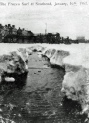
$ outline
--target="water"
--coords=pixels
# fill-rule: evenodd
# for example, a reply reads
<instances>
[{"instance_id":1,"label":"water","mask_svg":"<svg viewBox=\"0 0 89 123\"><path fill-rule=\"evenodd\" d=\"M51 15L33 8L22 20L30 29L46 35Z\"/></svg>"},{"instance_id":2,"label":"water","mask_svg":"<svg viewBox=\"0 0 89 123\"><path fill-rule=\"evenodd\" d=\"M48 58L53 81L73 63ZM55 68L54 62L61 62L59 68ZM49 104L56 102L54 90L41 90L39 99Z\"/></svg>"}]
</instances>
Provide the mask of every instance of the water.
<instances>
[{"instance_id":1,"label":"water","mask_svg":"<svg viewBox=\"0 0 89 123\"><path fill-rule=\"evenodd\" d=\"M39 58L37 55L37 53L32 54L34 55L29 56L29 71L28 76L26 80L26 82L24 78L24 83L20 82L19 78L18 81L17 85L16 85L13 83L6 84L1 87L0 96L0 115L4 117L2 118L6 118L16 122L17 123L84 123L85 117L85 116L80 115L81 108L79 104L70 100L63 100L62 94L60 90L61 90L62 82L64 74L64 70L50 67L50 65L47 59L45 58ZM25 76L22 76L22 81L24 77Z\"/></svg>"}]
</instances>

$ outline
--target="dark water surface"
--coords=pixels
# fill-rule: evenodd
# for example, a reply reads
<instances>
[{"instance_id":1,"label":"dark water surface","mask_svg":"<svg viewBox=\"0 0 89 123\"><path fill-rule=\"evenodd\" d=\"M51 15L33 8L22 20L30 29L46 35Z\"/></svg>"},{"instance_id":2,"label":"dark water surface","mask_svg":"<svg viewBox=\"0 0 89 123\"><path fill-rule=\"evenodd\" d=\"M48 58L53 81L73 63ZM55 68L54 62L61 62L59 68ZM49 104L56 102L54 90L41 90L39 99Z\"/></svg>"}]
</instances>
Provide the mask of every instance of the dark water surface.
<instances>
[{"instance_id":1,"label":"dark water surface","mask_svg":"<svg viewBox=\"0 0 89 123\"><path fill-rule=\"evenodd\" d=\"M62 95L61 92L61 86L64 74L64 70L55 68L51 68L48 61L47 62L46 58L39 58L37 55L37 53L32 54L34 55L29 56L29 71L27 79L27 81L19 84L19 80L18 82L18 86L17 86L13 83L10 84L10 83L1 88L0 95L0 115L4 117L12 120L16 122L17 123L84 123L85 116L80 115L80 113L79 113L81 110L80 105L75 102L69 101L70 100L63 101Z\"/></svg>"}]
</instances>

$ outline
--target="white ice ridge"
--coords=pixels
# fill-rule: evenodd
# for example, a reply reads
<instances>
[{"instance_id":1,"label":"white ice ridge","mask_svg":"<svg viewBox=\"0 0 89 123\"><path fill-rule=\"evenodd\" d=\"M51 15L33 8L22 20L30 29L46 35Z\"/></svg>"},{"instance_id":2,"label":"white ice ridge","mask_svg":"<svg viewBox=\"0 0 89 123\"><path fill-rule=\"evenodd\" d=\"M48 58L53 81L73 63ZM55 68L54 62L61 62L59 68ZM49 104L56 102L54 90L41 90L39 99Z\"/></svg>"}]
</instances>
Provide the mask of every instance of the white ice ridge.
<instances>
[{"instance_id":1,"label":"white ice ridge","mask_svg":"<svg viewBox=\"0 0 89 123\"><path fill-rule=\"evenodd\" d=\"M89 117L89 44L74 44L68 45L60 44L58 45L50 45L46 46L45 50L41 53L46 56L50 59L50 63L53 65L58 65L64 68L65 68L65 74L64 79L62 83L62 88L61 90L67 97L68 98L73 100L77 100L81 105L83 112L83 113L87 113Z\"/></svg>"}]
</instances>

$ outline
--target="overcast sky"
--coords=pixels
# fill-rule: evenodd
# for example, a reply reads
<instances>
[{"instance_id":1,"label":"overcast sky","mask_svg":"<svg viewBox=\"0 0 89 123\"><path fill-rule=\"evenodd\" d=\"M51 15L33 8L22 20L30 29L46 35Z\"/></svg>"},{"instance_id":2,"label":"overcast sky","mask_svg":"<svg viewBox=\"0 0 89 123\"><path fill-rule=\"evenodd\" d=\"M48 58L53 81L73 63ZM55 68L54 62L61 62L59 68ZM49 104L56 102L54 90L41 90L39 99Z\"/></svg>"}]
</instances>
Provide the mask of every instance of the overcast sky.
<instances>
[{"instance_id":1,"label":"overcast sky","mask_svg":"<svg viewBox=\"0 0 89 123\"><path fill-rule=\"evenodd\" d=\"M80 0L0 0L0 23L5 24L11 23L9 24L15 24L17 28L19 27L28 29L35 33L45 33L46 24L47 22L47 32L54 32L52 33L59 32L62 36L67 37L65 36L70 36L70 38L76 38L76 36L84 36L88 39L89 39L89 2L87 2L88 5L80 5ZM51 5L36 5L36 2L40 3L44 2L45 3L51 2L53 4ZM66 3L69 5L61 5L53 6L55 5L55 1L57 3ZM75 5L70 5L70 1L74 2L74 1L78 3ZM20 3L20 5L14 6L10 4L13 3ZM28 4L25 6L22 5L22 2L27 3L29 3L29 6ZM1 3L6 3L6 7L5 5L1 5ZM32 1L33 4L34 2L34 5L30 5ZM8 4L9 2L9 6ZM89 0L86 0L87 1Z\"/></svg>"}]
</instances>

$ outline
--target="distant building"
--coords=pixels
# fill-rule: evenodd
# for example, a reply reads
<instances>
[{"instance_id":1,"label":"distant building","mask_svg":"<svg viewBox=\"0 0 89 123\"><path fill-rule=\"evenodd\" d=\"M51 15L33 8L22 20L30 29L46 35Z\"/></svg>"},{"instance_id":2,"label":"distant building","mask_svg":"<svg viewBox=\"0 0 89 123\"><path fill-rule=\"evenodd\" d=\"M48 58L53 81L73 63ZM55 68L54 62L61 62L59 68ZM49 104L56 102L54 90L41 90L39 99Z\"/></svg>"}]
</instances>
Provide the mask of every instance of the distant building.
<instances>
[{"instance_id":1,"label":"distant building","mask_svg":"<svg viewBox=\"0 0 89 123\"><path fill-rule=\"evenodd\" d=\"M22 36L27 36L28 35L28 31L23 28L22 31Z\"/></svg>"},{"instance_id":2,"label":"distant building","mask_svg":"<svg viewBox=\"0 0 89 123\"><path fill-rule=\"evenodd\" d=\"M17 28L16 30L15 25L12 25L12 34L15 35L17 34Z\"/></svg>"},{"instance_id":3,"label":"distant building","mask_svg":"<svg viewBox=\"0 0 89 123\"><path fill-rule=\"evenodd\" d=\"M77 38L78 42L83 43L85 42L85 36L78 36Z\"/></svg>"}]
</instances>

